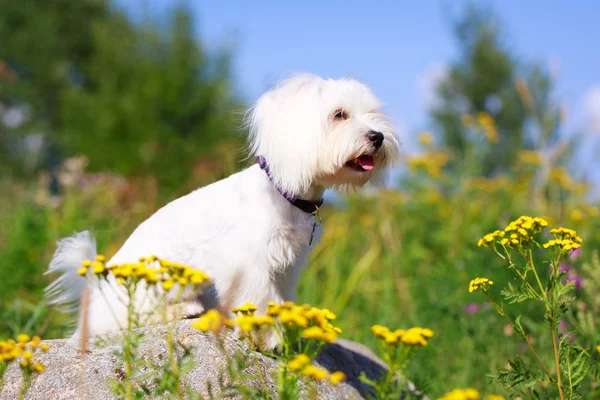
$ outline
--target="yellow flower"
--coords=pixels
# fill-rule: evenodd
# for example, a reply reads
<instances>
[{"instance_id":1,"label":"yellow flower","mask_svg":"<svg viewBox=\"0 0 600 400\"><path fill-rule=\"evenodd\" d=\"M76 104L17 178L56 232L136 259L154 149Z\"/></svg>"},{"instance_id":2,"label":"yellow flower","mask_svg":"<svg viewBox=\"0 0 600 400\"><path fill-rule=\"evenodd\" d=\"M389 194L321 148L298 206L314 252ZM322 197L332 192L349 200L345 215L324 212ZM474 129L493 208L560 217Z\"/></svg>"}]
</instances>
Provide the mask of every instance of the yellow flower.
<instances>
[{"instance_id":1,"label":"yellow flower","mask_svg":"<svg viewBox=\"0 0 600 400\"><path fill-rule=\"evenodd\" d=\"M427 345L427 339L432 337L435 333L430 329L426 328L414 327L407 330L397 329L392 332L389 328L379 325L372 326L373 333L378 337L382 338L387 344L396 345L399 341L406 345L416 345L423 346Z\"/></svg>"},{"instance_id":2,"label":"yellow flower","mask_svg":"<svg viewBox=\"0 0 600 400\"><path fill-rule=\"evenodd\" d=\"M517 220L513 221L502 231L496 231L479 240L478 245L481 246L486 246L497 238L502 238L499 243L503 246L508 247L514 247L527 244L533 240L533 235L539 232L549 224L545 219L538 217L533 218L528 216L520 216ZM510 238L504 238L505 233L510 233Z\"/></svg>"},{"instance_id":3,"label":"yellow flower","mask_svg":"<svg viewBox=\"0 0 600 400\"><path fill-rule=\"evenodd\" d=\"M106 261L106 257L104 255L100 254L99 253L96 257L96 261L103 263Z\"/></svg>"},{"instance_id":4,"label":"yellow flower","mask_svg":"<svg viewBox=\"0 0 600 400\"><path fill-rule=\"evenodd\" d=\"M86 275L87 271L87 268L83 267L77 270L77 274L81 276Z\"/></svg>"},{"instance_id":5,"label":"yellow flower","mask_svg":"<svg viewBox=\"0 0 600 400\"><path fill-rule=\"evenodd\" d=\"M563 251L568 251L580 248L582 243L582 239L578 236L575 230L559 227L561 228L552 229L550 232L554 235L555 239L549 241L543 245L544 248L557 247Z\"/></svg>"},{"instance_id":6,"label":"yellow flower","mask_svg":"<svg viewBox=\"0 0 600 400\"><path fill-rule=\"evenodd\" d=\"M42 373L45 369L44 365L40 364L41 363L31 364L30 368L32 372Z\"/></svg>"},{"instance_id":7,"label":"yellow flower","mask_svg":"<svg viewBox=\"0 0 600 400\"><path fill-rule=\"evenodd\" d=\"M236 313L240 312L246 314L250 314L254 313L257 309L257 307L253 304L249 302L248 302L243 305L244 306L238 307L236 307L232 308L232 313Z\"/></svg>"},{"instance_id":8,"label":"yellow flower","mask_svg":"<svg viewBox=\"0 0 600 400\"><path fill-rule=\"evenodd\" d=\"M421 132L418 138L419 143L420 143L425 146L426 146L430 145L433 141L433 137L431 133L427 132Z\"/></svg>"},{"instance_id":9,"label":"yellow flower","mask_svg":"<svg viewBox=\"0 0 600 400\"><path fill-rule=\"evenodd\" d=\"M420 331L421 335L427 338L430 338L434 336L434 332L431 329L427 328L420 328Z\"/></svg>"},{"instance_id":10,"label":"yellow flower","mask_svg":"<svg viewBox=\"0 0 600 400\"><path fill-rule=\"evenodd\" d=\"M390 329L384 326L378 325L374 325L371 327L371 331L378 337L383 337L386 335L384 334L390 333Z\"/></svg>"},{"instance_id":11,"label":"yellow flower","mask_svg":"<svg viewBox=\"0 0 600 400\"><path fill-rule=\"evenodd\" d=\"M493 285L495 283L487 278L479 278L479 277L472 280L471 281L469 285L469 292L471 293L480 289L485 292L489 286Z\"/></svg>"},{"instance_id":12,"label":"yellow flower","mask_svg":"<svg viewBox=\"0 0 600 400\"><path fill-rule=\"evenodd\" d=\"M30 351L24 351L22 355L24 359L28 360L32 358L33 357L33 353Z\"/></svg>"},{"instance_id":13,"label":"yellow flower","mask_svg":"<svg viewBox=\"0 0 600 400\"><path fill-rule=\"evenodd\" d=\"M19 334L17 337L17 342L23 344L25 344L30 341L30 336L26 334Z\"/></svg>"},{"instance_id":14,"label":"yellow flower","mask_svg":"<svg viewBox=\"0 0 600 400\"><path fill-rule=\"evenodd\" d=\"M275 320L270 316L240 315L235 321L235 325L239 326L242 331L247 332L254 330L266 325L275 325Z\"/></svg>"},{"instance_id":15,"label":"yellow flower","mask_svg":"<svg viewBox=\"0 0 600 400\"><path fill-rule=\"evenodd\" d=\"M303 331L303 335L305 338L312 339L321 339L324 333L324 332L321 328L317 326L313 326L308 328Z\"/></svg>"},{"instance_id":16,"label":"yellow flower","mask_svg":"<svg viewBox=\"0 0 600 400\"><path fill-rule=\"evenodd\" d=\"M328 309L322 309L323 314L326 319L329 320L334 320L337 318L335 314Z\"/></svg>"},{"instance_id":17,"label":"yellow flower","mask_svg":"<svg viewBox=\"0 0 600 400\"><path fill-rule=\"evenodd\" d=\"M486 397L486 400L505 400L505 398L503 396L491 394Z\"/></svg>"},{"instance_id":18,"label":"yellow flower","mask_svg":"<svg viewBox=\"0 0 600 400\"><path fill-rule=\"evenodd\" d=\"M328 378L330 376L329 375L328 371L324 369L311 364L308 365L303 368L302 373L302 374L308 377L312 377L314 379L318 381L322 381Z\"/></svg>"},{"instance_id":19,"label":"yellow flower","mask_svg":"<svg viewBox=\"0 0 600 400\"><path fill-rule=\"evenodd\" d=\"M479 400L480 396L479 392L472 388L465 389L455 389L441 397L437 400Z\"/></svg>"},{"instance_id":20,"label":"yellow flower","mask_svg":"<svg viewBox=\"0 0 600 400\"><path fill-rule=\"evenodd\" d=\"M49 345L44 343L43 345L42 343L40 347L43 352L47 352L50 348L50 346Z\"/></svg>"},{"instance_id":21,"label":"yellow flower","mask_svg":"<svg viewBox=\"0 0 600 400\"><path fill-rule=\"evenodd\" d=\"M207 275L200 271L195 271L190 277L190 282L197 285L209 280L210 279Z\"/></svg>"},{"instance_id":22,"label":"yellow flower","mask_svg":"<svg viewBox=\"0 0 600 400\"><path fill-rule=\"evenodd\" d=\"M336 341L337 337L337 333L332 332L328 331L325 331L322 336L321 340L322 340L328 343L333 343Z\"/></svg>"},{"instance_id":23,"label":"yellow flower","mask_svg":"<svg viewBox=\"0 0 600 400\"><path fill-rule=\"evenodd\" d=\"M419 155L413 156L408 159L408 164L411 169L416 170L421 169L426 171L430 176L435 177L440 177L443 167L446 166L450 158L448 153L443 151L429 151Z\"/></svg>"},{"instance_id":24,"label":"yellow flower","mask_svg":"<svg viewBox=\"0 0 600 400\"><path fill-rule=\"evenodd\" d=\"M340 383L344 381L346 378L345 374L343 372L339 371L335 371L330 375L329 380L330 384L336 386Z\"/></svg>"},{"instance_id":25,"label":"yellow flower","mask_svg":"<svg viewBox=\"0 0 600 400\"><path fill-rule=\"evenodd\" d=\"M223 318L221 314L215 309L211 309L194 322L193 322L192 326L197 329L204 332L210 331L214 333L218 332L221 328L223 324Z\"/></svg>"},{"instance_id":26,"label":"yellow flower","mask_svg":"<svg viewBox=\"0 0 600 400\"><path fill-rule=\"evenodd\" d=\"M93 273L97 275L102 273L105 270L104 265L103 263L99 261L96 261L92 263L92 267Z\"/></svg>"},{"instance_id":27,"label":"yellow flower","mask_svg":"<svg viewBox=\"0 0 600 400\"><path fill-rule=\"evenodd\" d=\"M88 268L92 265L92 261L90 260L86 260L82 262L82 266L86 268Z\"/></svg>"},{"instance_id":28,"label":"yellow flower","mask_svg":"<svg viewBox=\"0 0 600 400\"><path fill-rule=\"evenodd\" d=\"M495 231L487 234L483 236L483 238L478 241L478 246L481 247L487 247L492 243L494 242L496 238L499 238L504 236L504 232L500 231L501 230L497 230Z\"/></svg>"},{"instance_id":29,"label":"yellow flower","mask_svg":"<svg viewBox=\"0 0 600 400\"><path fill-rule=\"evenodd\" d=\"M525 164L537 165L541 164L542 160L542 156L540 152L527 150L522 150L518 152L517 157L520 163Z\"/></svg>"},{"instance_id":30,"label":"yellow flower","mask_svg":"<svg viewBox=\"0 0 600 400\"><path fill-rule=\"evenodd\" d=\"M402 336L400 335L396 335L395 333L389 332L390 333L386 333L383 337L386 343L391 344L396 344L400 338Z\"/></svg>"},{"instance_id":31,"label":"yellow flower","mask_svg":"<svg viewBox=\"0 0 600 400\"><path fill-rule=\"evenodd\" d=\"M279 314L279 319L282 323L287 324L294 324L300 327L306 328L308 325L308 319L304 316L299 313L298 310L293 310L296 312L284 310Z\"/></svg>"},{"instance_id":32,"label":"yellow flower","mask_svg":"<svg viewBox=\"0 0 600 400\"><path fill-rule=\"evenodd\" d=\"M410 328L401 336L401 340L403 344L409 345L413 345L426 346L427 344L426 336L423 334L423 330L420 328Z\"/></svg>"},{"instance_id":33,"label":"yellow flower","mask_svg":"<svg viewBox=\"0 0 600 400\"><path fill-rule=\"evenodd\" d=\"M306 354L302 353L297 355L293 358L293 359L288 362L288 366L291 371L297 371L301 369L305 366L310 363L310 359Z\"/></svg>"},{"instance_id":34,"label":"yellow flower","mask_svg":"<svg viewBox=\"0 0 600 400\"><path fill-rule=\"evenodd\" d=\"M166 291L170 290L174 285L174 280L170 279L169 279L162 282L162 288Z\"/></svg>"},{"instance_id":35,"label":"yellow flower","mask_svg":"<svg viewBox=\"0 0 600 400\"><path fill-rule=\"evenodd\" d=\"M597 351L600 352L600 346L599 344L596 348Z\"/></svg>"},{"instance_id":36,"label":"yellow flower","mask_svg":"<svg viewBox=\"0 0 600 400\"><path fill-rule=\"evenodd\" d=\"M26 360L22 360L20 363L20 364L22 368L26 368L29 364L30 363Z\"/></svg>"}]
</instances>

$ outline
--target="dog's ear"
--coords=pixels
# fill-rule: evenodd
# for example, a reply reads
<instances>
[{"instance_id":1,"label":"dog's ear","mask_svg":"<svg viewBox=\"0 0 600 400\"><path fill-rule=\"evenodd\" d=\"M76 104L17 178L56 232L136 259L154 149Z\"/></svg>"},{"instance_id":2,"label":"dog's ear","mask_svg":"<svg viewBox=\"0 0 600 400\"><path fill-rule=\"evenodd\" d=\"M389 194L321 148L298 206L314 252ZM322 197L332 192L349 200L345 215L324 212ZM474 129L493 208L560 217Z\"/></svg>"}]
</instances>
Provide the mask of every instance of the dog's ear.
<instances>
[{"instance_id":1,"label":"dog's ear","mask_svg":"<svg viewBox=\"0 0 600 400\"><path fill-rule=\"evenodd\" d=\"M281 189L290 193L297 194L308 189L315 179L314 175L318 165L318 153L323 135L322 111L320 102L323 79L310 75L299 75L283 82L273 89L261 96L247 116L247 124L249 128L249 146L251 153L255 156L264 156L269 165L273 180Z\"/></svg>"}]
</instances>

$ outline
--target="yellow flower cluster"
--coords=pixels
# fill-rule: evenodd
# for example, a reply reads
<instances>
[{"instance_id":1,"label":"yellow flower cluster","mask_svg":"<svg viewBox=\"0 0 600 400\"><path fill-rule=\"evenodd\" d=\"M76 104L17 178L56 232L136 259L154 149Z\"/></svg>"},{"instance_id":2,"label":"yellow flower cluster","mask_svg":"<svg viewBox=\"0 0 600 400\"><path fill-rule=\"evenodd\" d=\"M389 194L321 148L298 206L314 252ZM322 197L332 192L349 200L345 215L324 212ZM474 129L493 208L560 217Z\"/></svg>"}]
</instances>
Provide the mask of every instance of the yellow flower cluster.
<instances>
[{"instance_id":1,"label":"yellow flower cluster","mask_svg":"<svg viewBox=\"0 0 600 400\"><path fill-rule=\"evenodd\" d=\"M455 389L441 397L437 400L480 400L480 395L478 391L472 388L467 388L465 389ZM494 395L487 395L486 400L505 400L504 396Z\"/></svg>"},{"instance_id":2,"label":"yellow flower cluster","mask_svg":"<svg viewBox=\"0 0 600 400\"><path fill-rule=\"evenodd\" d=\"M465 389L455 389L441 397L437 400L480 400L480 395L478 391L472 388L467 388Z\"/></svg>"},{"instance_id":3,"label":"yellow flower cluster","mask_svg":"<svg viewBox=\"0 0 600 400\"><path fill-rule=\"evenodd\" d=\"M306 304L302 305L297 305L292 302L285 302L282 304L277 304L270 302L268 306L267 315L278 318L281 323L290 327L295 327L304 328L302 335L309 339L321 340L330 343L334 342L339 334L342 332L340 328L333 326L330 321L336 320L336 315L328 309L320 309Z\"/></svg>"},{"instance_id":4,"label":"yellow flower cluster","mask_svg":"<svg viewBox=\"0 0 600 400\"><path fill-rule=\"evenodd\" d=\"M192 327L204 332L208 332L209 331L215 333L219 332L227 320L215 309L211 309L204 314L202 316L192 323Z\"/></svg>"},{"instance_id":5,"label":"yellow flower cluster","mask_svg":"<svg viewBox=\"0 0 600 400\"><path fill-rule=\"evenodd\" d=\"M235 307L230 310L234 313L240 313L244 314L249 315L253 314L257 309L257 307L253 304L249 302L247 302L247 303L240 307Z\"/></svg>"},{"instance_id":6,"label":"yellow flower cluster","mask_svg":"<svg viewBox=\"0 0 600 400\"><path fill-rule=\"evenodd\" d=\"M409 157L408 164L411 169L424 169L430 176L435 177L440 177L443 167L447 165L449 161L449 153L442 151L430 151L418 156Z\"/></svg>"},{"instance_id":7,"label":"yellow flower cluster","mask_svg":"<svg viewBox=\"0 0 600 400\"><path fill-rule=\"evenodd\" d=\"M477 115L477 119L481 127L482 127L487 140L491 143L497 143L499 138L493 118L488 114L484 112L479 112Z\"/></svg>"},{"instance_id":8,"label":"yellow flower cluster","mask_svg":"<svg viewBox=\"0 0 600 400\"><path fill-rule=\"evenodd\" d=\"M533 218L528 216L520 216L517 220L510 222L508 226L502 231L498 230L488 234L478 241L478 247L488 247L498 239L500 239L500 244L509 247L515 247L519 245L526 244L533 240L533 235L538 233L549 225L545 219L538 217Z\"/></svg>"},{"instance_id":9,"label":"yellow flower cluster","mask_svg":"<svg viewBox=\"0 0 600 400\"><path fill-rule=\"evenodd\" d=\"M306 354L302 353L297 355L288 362L288 368L293 372L300 371L302 375L312 378L318 381L328 380L333 386L337 385L346 379L345 373L338 371L329 374L328 371L320 367L310 364L310 359Z\"/></svg>"},{"instance_id":10,"label":"yellow flower cluster","mask_svg":"<svg viewBox=\"0 0 600 400\"><path fill-rule=\"evenodd\" d=\"M419 143L425 146L428 146L432 144L433 140L433 135L429 132L423 132L419 134L418 139Z\"/></svg>"},{"instance_id":11,"label":"yellow flower cluster","mask_svg":"<svg viewBox=\"0 0 600 400\"><path fill-rule=\"evenodd\" d=\"M247 302L243 306L231 308L233 313L239 314L235 320L228 320L224 323L230 327L237 326L244 332L250 332L259 329L264 326L271 326L275 325L275 321L273 317L267 315L261 316L254 315L257 308L254 304Z\"/></svg>"},{"instance_id":12,"label":"yellow flower cluster","mask_svg":"<svg viewBox=\"0 0 600 400\"><path fill-rule=\"evenodd\" d=\"M462 115L461 120L462 124L467 127L473 127L482 129L485 136L488 142L493 143L498 143L499 136L493 119L488 113L484 112L478 112L476 118L468 114Z\"/></svg>"},{"instance_id":13,"label":"yellow flower cluster","mask_svg":"<svg viewBox=\"0 0 600 400\"><path fill-rule=\"evenodd\" d=\"M272 326L275 324L275 320L269 316L257 316L253 314L253 311L246 314L239 315L236 319L230 319L226 318L215 309L211 309L191 324L192 326L200 331L218 333L222 328L224 326L231 328L238 326L243 332L249 332L257 330L264 326ZM249 303L246 305L250 305L255 308L257 308Z\"/></svg>"},{"instance_id":14,"label":"yellow flower cluster","mask_svg":"<svg viewBox=\"0 0 600 400\"><path fill-rule=\"evenodd\" d=\"M541 164L542 160L542 156L540 152L536 151L526 150L520 150L517 155L518 161L522 164L526 164L537 165Z\"/></svg>"},{"instance_id":15,"label":"yellow flower cluster","mask_svg":"<svg viewBox=\"0 0 600 400\"><path fill-rule=\"evenodd\" d=\"M503 237L505 234L505 232L498 230L495 231L487 234L482 238L478 241L478 246L481 247L486 247L490 245L491 243L495 242L496 238Z\"/></svg>"},{"instance_id":16,"label":"yellow flower cluster","mask_svg":"<svg viewBox=\"0 0 600 400\"><path fill-rule=\"evenodd\" d=\"M479 278L479 277L470 281L469 288L469 292L471 293L480 289L484 290L485 291L490 286L494 284L495 283L487 278Z\"/></svg>"},{"instance_id":17,"label":"yellow flower cluster","mask_svg":"<svg viewBox=\"0 0 600 400\"><path fill-rule=\"evenodd\" d=\"M242 331L247 332L257 330L264 326L274 326L275 322L274 318L270 316L243 315L237 317L229 326L233 326L237 325Z\"/></svg>"},{"instance_id":18,"label":"yellow flower cluster","mask_svg":"<svg viewBox=\"0 0 600 400\"><path fill-rule=\"evenodd\" d=\"M470 189L477 190L488 193L496 193L502 190L509 190L515 186L507 176L499 175L492 178L480 177L473 177L469 184Z\"/></svg>"},{"instance_id":19,"label":"yellow flower cluster","mask_svg":"<svg viewBox=\"0 0 600 400\"><path fill-rule=\"evenodd\" d=\"M374 325L371 329L375 336L382 339L387 343L391 345L396 345L399 341L406 345L413 346L425 346L428 344L427 340L432 337L433 337L434 333L431 329L426 328L414 327L407 330L399 329L392 331L387 327L379 325Z\"/></svg>"},{"instance_id":20,"label":"yellow flower cluster","mask_svg":"<svg viewBox=\"0 0 600 400\"><path fill-rule=\"evenodd\" d=\"M550 180L555 182L564 189L569 190L573 189L578 185L575 181L569 174L565 167L555 167L550 170L549 176Z\"/></svg>"},{"instance_id":21,"label":"yellow flower cluster","mask_svg":"<svg viewBox=\"0 0 600 400\"><path fill-rule=\"evenodd\" d=\"M554 235L555 239L551 240L543 245L544 248L557 247L564 251L568 251L580 248L582 243L582 238L578 236L575 230L559 227L561 228L552 229L550 232Z\"/></svg>"},{"instance_id":22,"label":"yellow flower cluster","mask_svg":"<svg viewBox=\"0 0 600 400\"><path fill-rule=\"evenodd\" d=\"M277 317L281 323L290 327L303 328L302 334L305 338L319 340L331 343L335 341L342 330L332 325L330 321L335 320L337 316L328 309L321 309L305 305L299 306L292 302L286 302L282 304L269 303L267 315L254 315L257 308L254 304L248 302L242 306L233 308L232 312L239 314L235 319L227 319L215 310L210 310L194 322L192 326L200 331L217 333L224 325L231 328L238 326L244 333L257 330L264 326L274 326Z\"/></svg>"},{"instance_id":23,"label":"yellow flower cluster","mask_svg":"<svg viewBox=\"0 0 600 400\"><path fill-rule=\"evenodd\" d=\"M10 362L19 357L23 357L20 363L21 368L33 373L39 373L43 372L45 368L43 364L39 363L33 361L34 354L40 350L44 352L48 351L50 347L46 343L41 343L42 339L38 336L31 337L25 334L21 334L17 336L16 340L10 339L3 341L0 340L0 365L5 362Z\"/></svg>"},{"instance_id":24,"label":"yellow flower cluster","mask_svg":"<svg viewBox=\"0 0 600 400\"><path fill-rule=\"evenodd\" d=\"M182 286L193 285L201 285L211 279L203 272L181 264L161 259L155 256L145 257L140 258L138 263L126 263L117 265L105 266L106 258L102 255L98 255L95 260L87 260L82 263L82 267L76 272L82 276L87 276L91 271L93 275L106 278L111 274L120 284L131 283L136 284L137 282L144 281L150 285L156 285L161 287L166 291L170 290L176 283Z\"/></svg>"}]
</instances>

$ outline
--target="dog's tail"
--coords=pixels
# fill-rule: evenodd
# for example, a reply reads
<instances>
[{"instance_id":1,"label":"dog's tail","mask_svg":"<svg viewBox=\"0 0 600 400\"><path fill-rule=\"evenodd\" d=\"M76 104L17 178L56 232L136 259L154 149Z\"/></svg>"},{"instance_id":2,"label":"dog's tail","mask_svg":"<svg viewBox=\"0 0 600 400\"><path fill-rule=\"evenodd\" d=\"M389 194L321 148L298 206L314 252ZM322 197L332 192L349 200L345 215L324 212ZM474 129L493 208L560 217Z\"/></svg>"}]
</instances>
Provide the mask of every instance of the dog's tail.
<instances>
[{"instance_id":1,"label":"dog's tail","mask_svg":"<svg viewBox=\"0 0 600 400\"><path fill-rule=\"evenodd\" d=\"M78 311L80 297L83 290L87 285L86 279L77 274L77 270L82 267L82 262L86 260L94 260L97 254L95 239L91 233L87 231L83 231L71 237L57 241L57 248L50 263L46 274L61 273L62 275L58 278L45 289L45 295L49 304L57 307L60 311L68 313L74 313Z\"/></svg>"}]
</instances>

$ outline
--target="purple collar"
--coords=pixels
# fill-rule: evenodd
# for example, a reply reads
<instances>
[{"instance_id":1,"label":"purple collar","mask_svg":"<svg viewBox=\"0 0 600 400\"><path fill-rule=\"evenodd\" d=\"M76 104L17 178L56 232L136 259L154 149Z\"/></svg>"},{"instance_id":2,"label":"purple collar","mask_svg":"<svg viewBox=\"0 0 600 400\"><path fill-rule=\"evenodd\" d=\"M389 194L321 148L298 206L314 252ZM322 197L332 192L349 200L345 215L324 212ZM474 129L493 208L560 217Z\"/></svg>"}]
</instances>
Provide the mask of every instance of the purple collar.
<instances>
[{"instance_id":1,"label":"purple collar","mask_svg":"<svg viewBox=\"0 0 600 400\"><path fill-rule=\"evenodd\" d=\"M323 203L323 199L316 201L305 200L297 198L297 196L293 194L283 190L276 185L276 187L280 194L294 206L303 211L312 214L316 213ZM263 156L258 156L258 163L260 168L264 170L271 181L273 181L269 167L266 160Z\"/></svg>"}]
</instances>

